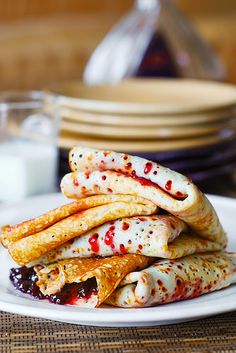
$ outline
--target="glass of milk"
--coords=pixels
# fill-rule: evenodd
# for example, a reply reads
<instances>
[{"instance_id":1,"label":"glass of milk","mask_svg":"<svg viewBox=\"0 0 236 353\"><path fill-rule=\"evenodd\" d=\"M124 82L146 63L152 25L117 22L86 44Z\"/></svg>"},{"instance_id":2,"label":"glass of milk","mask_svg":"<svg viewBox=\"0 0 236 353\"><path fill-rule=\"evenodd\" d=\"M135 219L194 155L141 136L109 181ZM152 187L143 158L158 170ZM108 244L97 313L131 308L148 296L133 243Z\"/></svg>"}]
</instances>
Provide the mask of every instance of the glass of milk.
<instances>
[{"instance_id":1,"label":"glass of milk","mask_svg":"<svg viewBox=\"0 0 236 353\"><path fill-rule=\"evenodd\" d=\"M57 148L57 139L59 128L59 117L57 108L56 97L49 100L46 93L38 91L9 91L0 94L0 202L5 201L11 202L20 200L32 195L50 193L54 192L57 188L57 161L58 157Z\"/></svg>"}]
</instances>

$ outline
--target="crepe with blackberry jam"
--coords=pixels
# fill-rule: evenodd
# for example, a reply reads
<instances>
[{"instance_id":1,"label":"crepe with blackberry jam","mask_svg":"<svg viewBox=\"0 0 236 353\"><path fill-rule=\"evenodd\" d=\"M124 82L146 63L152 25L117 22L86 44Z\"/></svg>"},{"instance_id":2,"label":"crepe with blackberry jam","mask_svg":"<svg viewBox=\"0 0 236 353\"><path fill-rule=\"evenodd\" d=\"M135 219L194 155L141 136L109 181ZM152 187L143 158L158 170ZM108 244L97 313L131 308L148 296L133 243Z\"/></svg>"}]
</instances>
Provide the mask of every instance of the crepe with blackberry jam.
<instances>
[{"instance_id":1,"label":"crepe with blackberry jam","mask_svg":"<svg viewBox=\"0 0 236 353\"><path fill-rule=\"evenodd\" d=\"M63 260L47 266L39 265L30 268L24 267L16 269L11 269L10 278L16 289L24 293L29 294L38 299L45 299L57 304L72 305L83 307L97 307L105 301L116 288L124 277L130 272L142 269L146 267L154 261L151 258L139 255L132 255L129 254L121 256L116 256L105 258L97 258L71 259Z\"/></svg>"}]
</instances>

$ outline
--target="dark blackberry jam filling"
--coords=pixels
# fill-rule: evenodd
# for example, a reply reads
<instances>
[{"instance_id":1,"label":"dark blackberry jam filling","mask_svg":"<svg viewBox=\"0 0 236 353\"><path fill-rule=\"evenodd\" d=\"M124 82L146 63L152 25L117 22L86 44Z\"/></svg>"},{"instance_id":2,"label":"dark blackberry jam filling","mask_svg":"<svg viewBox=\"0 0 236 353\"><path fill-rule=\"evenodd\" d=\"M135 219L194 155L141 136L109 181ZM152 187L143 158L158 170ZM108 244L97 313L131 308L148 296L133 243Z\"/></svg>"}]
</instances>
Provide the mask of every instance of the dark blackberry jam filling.
<instances>
[{"instance_id":1,"label":"dark blackberry jam filling","mask_svg":"<svg viewBox=\"0 0 236 353\"><path fill-rule=\"evenodd\" d=\"M12 283L15 288L23 293L29 294L35 298L40 299L46 299L52 303L64 305L69 304L71 305L76 304L76 299L81 298L88 299L94 294L96 295L98 291L96 279L95 277L91 278L84 282L80 283L75 283L67 284L62 288L60 292L54 294L48 295L44 295L40 290L36 283L38 279L37 275L33 268L28 268L24 266L19 268L12 268L10 271L10 275L9 277Z\"/></svg>"}]
</instances>

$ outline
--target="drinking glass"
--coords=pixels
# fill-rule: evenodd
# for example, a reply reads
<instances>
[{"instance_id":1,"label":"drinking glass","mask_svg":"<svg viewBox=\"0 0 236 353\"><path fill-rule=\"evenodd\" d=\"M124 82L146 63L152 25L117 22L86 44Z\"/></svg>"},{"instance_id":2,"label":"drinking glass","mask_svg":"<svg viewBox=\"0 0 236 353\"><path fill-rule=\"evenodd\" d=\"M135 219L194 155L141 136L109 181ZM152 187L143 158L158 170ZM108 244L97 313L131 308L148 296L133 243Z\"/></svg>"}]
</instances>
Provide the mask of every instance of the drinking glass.
<instances>
[{"instance_id":1,"label":"drinking glass","mask_svg":"<svg viewBox=\"0 0 236 353\"><path fill-rule=\"evenodd\" d=\"M57 108L57 98L50 97L50 103L45 92L37 91L8 91L0 94L0 195L0 201L16 201L32 195L49 193L55 191L57 186L57 165L58 159L57 140L59 129L59 116Z\"/></svg>"}]
</instances>

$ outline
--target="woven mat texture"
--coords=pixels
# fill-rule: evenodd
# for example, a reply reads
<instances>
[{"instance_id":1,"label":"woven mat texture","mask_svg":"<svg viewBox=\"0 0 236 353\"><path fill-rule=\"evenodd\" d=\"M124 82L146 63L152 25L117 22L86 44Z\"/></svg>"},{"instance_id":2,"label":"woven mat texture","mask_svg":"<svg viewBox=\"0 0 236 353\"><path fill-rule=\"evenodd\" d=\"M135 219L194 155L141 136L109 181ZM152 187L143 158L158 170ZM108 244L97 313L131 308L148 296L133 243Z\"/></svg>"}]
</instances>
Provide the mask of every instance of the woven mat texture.
<instances>
[{"instance_id":1,"label":"woven mat texture","mask_svg":"<svg viewBox=\"0 0 236 353\"><path fill-rule=\"evenodd\" d=\"M229 353L236 352L236 312L221 315L206 319L180 324L166 326L139 328L102 328L72 325L40 319L26 317L0 312L0 353L73 353L77 352L110 353L129 353L133 352L142 353L189 353L193 352L198 353Z\"/></svg>"}]
</instances>

